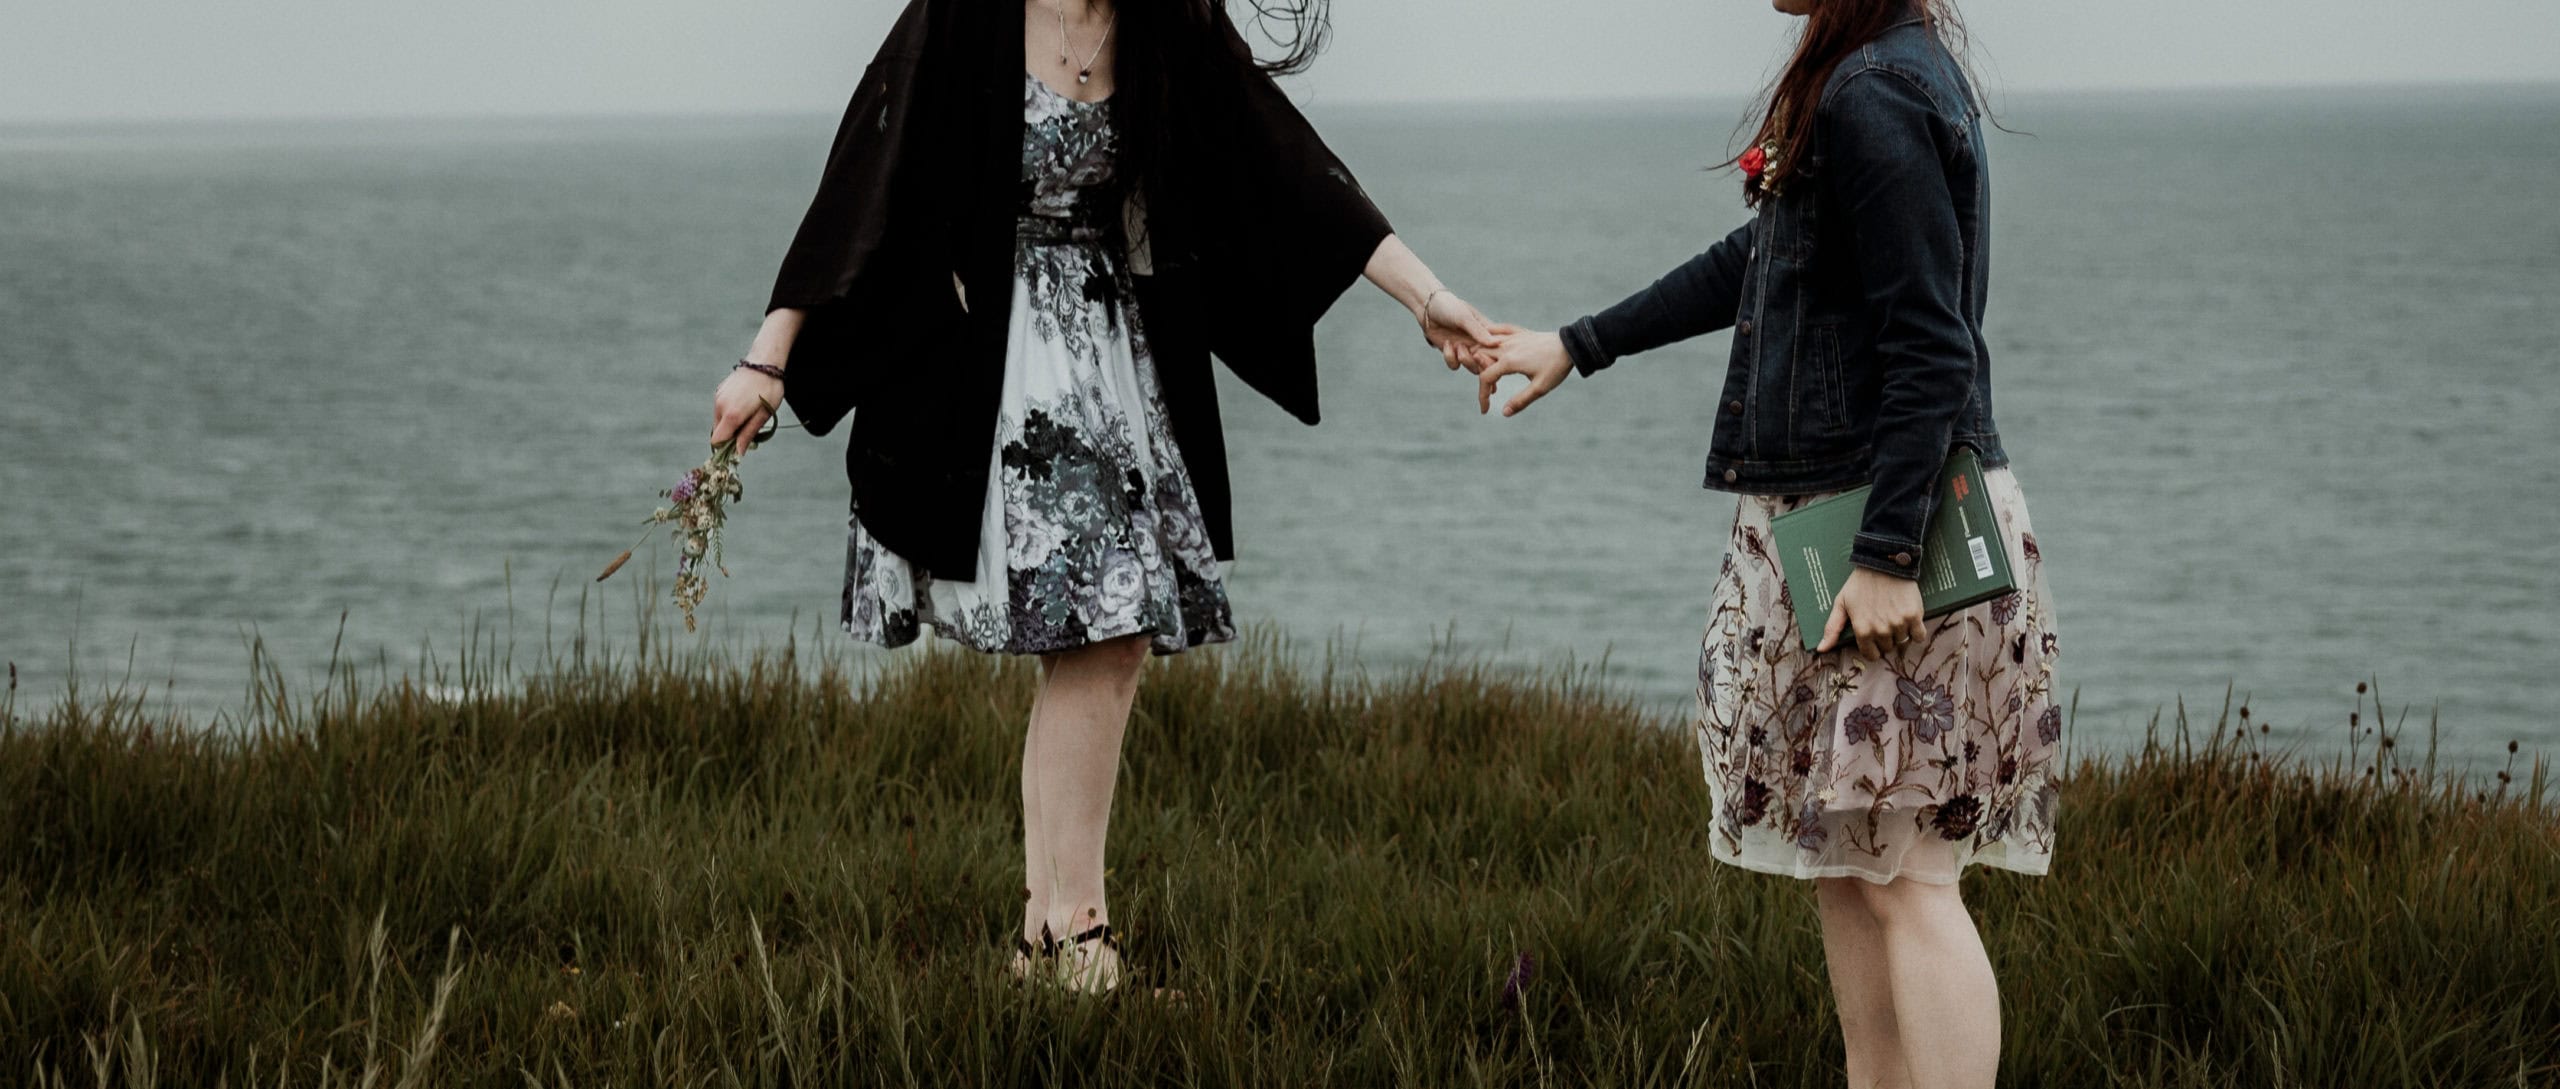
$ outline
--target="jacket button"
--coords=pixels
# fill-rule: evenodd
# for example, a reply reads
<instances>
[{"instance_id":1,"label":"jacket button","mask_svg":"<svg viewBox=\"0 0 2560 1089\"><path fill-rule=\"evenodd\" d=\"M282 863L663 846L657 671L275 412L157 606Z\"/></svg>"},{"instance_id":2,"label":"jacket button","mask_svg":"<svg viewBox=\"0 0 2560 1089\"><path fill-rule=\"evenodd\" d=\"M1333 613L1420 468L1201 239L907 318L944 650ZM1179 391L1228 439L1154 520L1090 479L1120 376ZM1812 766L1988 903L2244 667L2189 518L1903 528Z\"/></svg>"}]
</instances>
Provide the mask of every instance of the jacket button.
<instances>
[{"instance_id":1,"label":"jacket button","mask_svg":"<svg viewBox=\"0 0 2560 1089\"><path fill-rule=\"evenodd\" d=\"M1738 471L1733 469L1726 469L1722 475L1724 481L1730 483L1738 480Z\"/></svg>"},{"instance_id":2,"label":"jacket button","mask_svg":"<svg viewBox=\"0 0 2560 1089\"><path fill-rule=\"evenodd\" d=\"M1739 400L1734 400L1729 402L1727 407L1730 412L1736 414L1742 413L1744 409L1744 404Z\"/></svg>"},{"instance_id":3,"label":"jacket button","mask_svg":"<svg viewBox=\"0 0 2560 1089\"><path fill-rule=\"evenodd\" d=\"M1895 563L1899 566L1908 567L1912 565L1914 561L1910 553L1906 551L1895 553L1892 558Z\"/></svg>"},{"instance_id":4,"label":"jacket button","mask_svg":"<svg viewBox=\"0 0 2560 1089\"><path fill-rule=\"evenodd\" d=\"M1748 319L1744 319L1739 321L1736 327L1736 332L1740 335L1748 336L1752 334L1754 327L1754 323Z\"/></svg>"}]
</instances>

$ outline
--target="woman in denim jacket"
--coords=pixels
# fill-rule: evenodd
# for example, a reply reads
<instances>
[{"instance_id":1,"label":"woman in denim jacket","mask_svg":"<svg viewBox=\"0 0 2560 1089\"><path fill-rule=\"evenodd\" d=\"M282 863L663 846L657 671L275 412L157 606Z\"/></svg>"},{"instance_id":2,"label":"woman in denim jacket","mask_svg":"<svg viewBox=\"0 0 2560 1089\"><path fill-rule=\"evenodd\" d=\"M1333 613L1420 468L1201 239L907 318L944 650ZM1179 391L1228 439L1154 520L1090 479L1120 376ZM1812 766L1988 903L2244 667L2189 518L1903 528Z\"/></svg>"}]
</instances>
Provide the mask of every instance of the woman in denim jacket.
<instances>
[{"instance_id":1,"label":"woman in denim jacket","mask_svg":"<svg viewBox=\"0 0 2560 1089\"><path fill-rule=\"evenodd\" d=\"M2056 631L2027 510L1993 423L1989 355L1982 331L1988 256L1988 176L1980 109L1960 58L1962 29L1948 0L1775 0L1780 11L1808 17L1794 59L1770 92L1757 134L1738 162L1756 219L1621 303L1549 334L1498 326L1507 337L1481 374L1480 407L1510 373L1532 380L1504 409L1515 414L1574 374L1593 375L1621 357L1731 327L1732 356L1717 397L1705 486L1742 494L1702 646L1697 734L1713 802L1712 855L1733 865L1814 880L1852 1086L1989 1087L1998 1061L1997 983L1956 881L1971 862L2041 875L2051 863L2062 712L2053 702ZM1960 612L1925 620L1916 578L1926 562L1923 533L1946 456L1958 446L1977 452L2021 591ZM1772 516L1857 486L1871 485L1846 582L1820 652L1801 647L1768 529Z\"/></svg>"}]
</instances>

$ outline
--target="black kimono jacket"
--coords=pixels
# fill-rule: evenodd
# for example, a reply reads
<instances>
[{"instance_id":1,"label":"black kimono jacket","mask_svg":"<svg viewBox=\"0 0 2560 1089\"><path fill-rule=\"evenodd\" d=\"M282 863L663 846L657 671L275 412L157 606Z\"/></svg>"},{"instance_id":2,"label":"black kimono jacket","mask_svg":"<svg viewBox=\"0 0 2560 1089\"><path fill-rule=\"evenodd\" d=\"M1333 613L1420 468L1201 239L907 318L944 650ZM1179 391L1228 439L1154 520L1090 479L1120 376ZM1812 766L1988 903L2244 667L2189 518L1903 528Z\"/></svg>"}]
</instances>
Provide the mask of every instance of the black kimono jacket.
<instances>
[{"instance_id":1,"label":"black kimono jacket","mask_svg":"<svg viewBox=\"0 0 2560 1089\"><path fill-rule=\"evenodd\" d=\"M912 0L857 88L837 135L816 197L783 263L768 308L802 308L808 317L789 357L786 403L814 435L853 415L847 462L859 520L878 542L941 579L972 577L1004 373L1021 171L1024 9L1020 0ZM1312 326L1362 271L1390 227L1349 173L1264 71L1217 0L1196 0L1214 9L1198 43L1200 77L1177 89L1162 184L1184 186L1191 223L1151 222L1137 298L1169 417L1219 558L1233 558L1230 490L1210 356L1212 352L1246 383L1310 425L1319 418ZM1204 321L1212 297L1227 310L1219 321Z\"/></svg>"}]
</instances>

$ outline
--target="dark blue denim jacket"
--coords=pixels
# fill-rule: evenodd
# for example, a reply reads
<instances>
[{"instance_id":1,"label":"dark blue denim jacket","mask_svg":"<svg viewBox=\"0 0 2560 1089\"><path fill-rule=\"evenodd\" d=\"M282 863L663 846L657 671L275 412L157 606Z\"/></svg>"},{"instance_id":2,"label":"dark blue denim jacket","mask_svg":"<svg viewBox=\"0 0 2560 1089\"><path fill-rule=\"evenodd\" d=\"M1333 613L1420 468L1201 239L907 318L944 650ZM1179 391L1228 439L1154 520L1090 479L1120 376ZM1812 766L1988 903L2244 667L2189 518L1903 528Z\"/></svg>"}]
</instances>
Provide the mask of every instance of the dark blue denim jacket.
<instances>
[{"instance_id":1,"label":"dark blue denim jacket","mask_svg":"<svg viewBox=\"0 0 2560 1089\"><path fill-rule=\"evenodd\" d=\"M1561 332L1578 371L1588 376L1625 356L1729 327L1736 332L1707 459L1706 487L1742 493L1800 495L1874 484L1852 554L1858 565L1905 577L1921 571L1923 534L1945 457L1956 445L1976 449L1986 468L2008 464L1993 423L1988 350L1981 331L1988 266L1988 175L1979 110L1961 66L1926 25L1914 20L1892 28L1844 61L1824 88L1805 165L1754 220L1634 296Z\"/></svg>"}]
</instances>

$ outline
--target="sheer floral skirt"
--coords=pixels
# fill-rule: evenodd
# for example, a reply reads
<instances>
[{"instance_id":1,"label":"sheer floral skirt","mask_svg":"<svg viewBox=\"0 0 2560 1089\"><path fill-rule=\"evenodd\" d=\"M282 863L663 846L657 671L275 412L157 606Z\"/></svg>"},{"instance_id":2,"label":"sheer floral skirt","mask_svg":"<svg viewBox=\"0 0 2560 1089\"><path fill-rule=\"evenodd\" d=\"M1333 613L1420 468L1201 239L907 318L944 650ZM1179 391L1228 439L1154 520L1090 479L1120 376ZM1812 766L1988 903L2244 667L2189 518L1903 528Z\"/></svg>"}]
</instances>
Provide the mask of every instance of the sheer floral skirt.
<instances>
[{"instance_id":1,"label":"sheer floral skirt","mask_svg":"<svg viewBox=\"0 0 2560 1089\"><path fill-rule=\"evenodd\" d=\"M1930 620L1928 637L1872 663L1851 648L1817 655L1801 647L1782 571L1769 545L1769 519L1824 497L1742 497L1715 591L1701 657L1697 735L1713 803L1711 853L1721 861L1758 871L1808 878L1855 876L1882 883L1900 877L1941 884L1954 882L1969 863L2040 875L2049 869L2055 831L2062 711L2055 701L2056 629L2037 544L2015 475L2001 468L1984 476L2021 589L2005 597Z\"/></svg>"}]
</instances>

